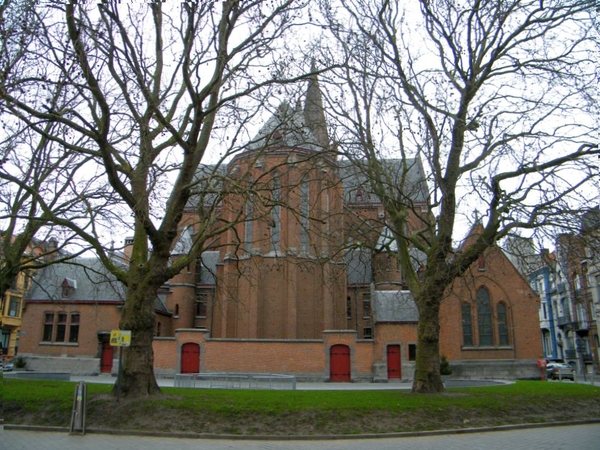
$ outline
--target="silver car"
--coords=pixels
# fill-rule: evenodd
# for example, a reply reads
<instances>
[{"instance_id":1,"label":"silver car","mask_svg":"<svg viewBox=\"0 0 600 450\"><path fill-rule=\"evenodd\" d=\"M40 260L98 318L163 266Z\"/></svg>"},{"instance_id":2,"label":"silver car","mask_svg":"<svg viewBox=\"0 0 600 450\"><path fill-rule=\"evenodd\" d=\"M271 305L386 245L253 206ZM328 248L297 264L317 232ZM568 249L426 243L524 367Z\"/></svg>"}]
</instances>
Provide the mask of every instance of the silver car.
<instances>
[{"instance_id":1,"label":"silver car","mask_svg":"<svg viewBox=\"0 0 600 450\"><path fill-rule=\"evenodd\" d=\"M569 379L574 381L575 377L573 368L569 364L563 363L559 363L553 362L548 364L546 368L547 375L547 379Z\"/></svg>"}]
</instances>

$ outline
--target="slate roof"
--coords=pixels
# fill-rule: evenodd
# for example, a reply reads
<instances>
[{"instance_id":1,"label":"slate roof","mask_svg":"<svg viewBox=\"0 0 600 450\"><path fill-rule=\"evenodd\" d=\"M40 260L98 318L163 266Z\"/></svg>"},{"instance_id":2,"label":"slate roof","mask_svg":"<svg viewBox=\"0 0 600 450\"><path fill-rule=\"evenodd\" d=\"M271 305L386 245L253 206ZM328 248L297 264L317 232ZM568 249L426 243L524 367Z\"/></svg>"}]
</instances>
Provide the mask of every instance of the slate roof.
<instances>
[{"instance_id":1,"label":"slate roof","mask_svg":"<svg viewBox=\"0 0 600 450\"><path fill-rule=\"evenodd\" d=\"M400 193L414 202L427 202L428 190L423 167L420 158L411 158L406 160L406 167L402 159L390 159L380 160L386 173L391 177L389 188L391 195L396 196ZM339 176L343 183L344 203L380 203L380 199L372 192L366 170L366 162L360 160L355 161L344 160L339 162ZM406 169L406 174L403 187L402 182L403 174Z\"/></svg>"},{"instance_id":2,"label":"slate roof","mask_svg":"<svg viewBox=\"0 0 600 450\"><path fill-rule=\"evenodd\" d=\"M206 285L216 285L216 267L219 260L219 251L206 251L201 254L202 268L200 278L200 283Z\"/></svg>"},{"instance_id":3,"label":"slate roof","mask_svg":"<svg viewBox=\"0 0 600 450\"><path fill-rule=\"evenodd\" d=\"M419 316L417 307L411 292L409 291L374 291L372 301L372 308L375 323L382 322L418 322Z\"/></svg>"},{"instance_id":4,"label":"slate roof","mask_svg":"<svg viewBox=\"0 0 600 450\"><path fill-rule=\"evenodd\" d=\"M371 251L367 249L354 249L348 251L345 256L345 261L347 265L347 284L367 284L371 283L373 279L372 272L372 259Z\"/></svg>"},{"instance_id":5,"label":"slate roof","mask_svg":"<svg viewBox=\"0 0 600 450\"><path fill-rule=\"evenodd\" d=\"M62 286L65 279L73 281L76 286L68 301L80 301L97 303L104 302L125 301L125 290L123 285L115 279L113 275L108 272L97 258L77 258L68 263L60 263L45 267L39 271L35 278L32 286L27 295L27 300L51 300L55 301L66 300L62 298Z\"/></svg>"},{"instance_id":6,"label":"slate roof","mask_svg":"<svg viewBox=\"0 0 600 450\"><path fill-rule=\"evenodd\" d=\"M378 239L377 247L378 251L388 252L392 253L398 251L397 241L393 237L392 232L387 225L383 229ZM427 264L427 255L423 252L415 247L410 247L408 251L413 268L417 270L421 264Z\"/></svg>"},{"instance_id":7,"label":"slate roof","mask_svg":"<svg viewBox=\"0 0 600 450\"><path fill-rule=\"evenodd\" d=\"M185 207L197 208L200 204L208 207L214 206L220 191L222 190L224 179L227 175L227 165L223 164L219 165L211 165L201 164L198 168L195 175L194 185L192 188L192 193Z\"/></svg>"},{"instance_id":8,"label":"slate roof","mask_svg":"<svg viewBox=\"0 0 600 450\"><path fill-rule=\"evenodd\" d=\"M181 233L179 237L176 242L172 252L170 253L173 255L184 255L189 253L193 245L193 228L190 226L184 229Z\"/></svg>"},{"instance_id":9,"label":"slate roof","mask_svg":"<svg viewBox=\"0 0 600 450\"><path fill-rule=\"evenodd\" d=\"M124 285L117 281L115 277L106 270L98 258L76 258L67 263L59 263L48 266L40 270L34 278L32 286L26 296L26 301L61 301L96 304L120 302L125 302L126 292ZM158 295L155 301L154 309L159 312L171 314L166 305L166 295ZM66 279L69 286L74 287L73 293L67 298L62 297L62 287Z\"/></svg>"},{"instance_id":10,"label":"slate roof","mask_svg":"<svg viewBox=\"0 0 600 450\"><path fill-rule=\"evenodd\" d=\"M322 150L322 147L306 123L303 109L299 103L296 107L292 107L288 102L283 102L247 146L247 150L252 150L270 147L270 146L285 147L300 147L306 149L317 151Z\"/></svg>"}]
</instances>

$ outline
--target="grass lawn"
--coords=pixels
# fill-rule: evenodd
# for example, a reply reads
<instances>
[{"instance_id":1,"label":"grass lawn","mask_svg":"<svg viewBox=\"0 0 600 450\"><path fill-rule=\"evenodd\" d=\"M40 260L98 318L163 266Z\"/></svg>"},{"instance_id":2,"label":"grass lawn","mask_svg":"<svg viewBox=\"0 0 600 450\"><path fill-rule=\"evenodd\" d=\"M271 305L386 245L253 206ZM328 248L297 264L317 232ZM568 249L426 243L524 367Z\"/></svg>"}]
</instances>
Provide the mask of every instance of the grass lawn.
<instances>
[{"instance_id":1,"label":"grass lawn","mask_svg":"<svg viewBox=\"0 0 600 450\"><path fill-rule=\"evenodd\" d=\"M97 429L150 430L154 431L260 435L290 435L380 433L491 426L521 423L535 423L600 418L600 387L570 383L553 383L537 381L521 381L512 385L463 389L451 389L440 395L416 395L406 391L284 391L210 390L174 388L163 388L163 395L156 398L136 400L121 399L118 403L110 395L111 385L88 384L87 428ZM53 381L4 379L4 422L10 424L25 424L69 427L73 395L77 383Z\"/></svg>"}]
</instances>

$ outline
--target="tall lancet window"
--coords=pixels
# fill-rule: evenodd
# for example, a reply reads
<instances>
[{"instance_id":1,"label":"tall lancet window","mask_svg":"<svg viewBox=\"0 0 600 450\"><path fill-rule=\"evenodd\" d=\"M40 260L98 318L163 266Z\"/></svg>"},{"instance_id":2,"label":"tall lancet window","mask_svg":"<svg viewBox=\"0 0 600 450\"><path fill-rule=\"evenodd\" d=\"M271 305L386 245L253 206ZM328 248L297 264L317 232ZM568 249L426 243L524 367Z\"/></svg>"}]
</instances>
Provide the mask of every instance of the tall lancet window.
<instances>
[{"instance_id":1,"label":"tall lancet window","mask_svg":"<svg viewBox=\"0 0 600 450\"><path fill-rule=\"evenodd\" d=\"M244 240L244 250L250 254L252 249L253 227L253 213L254 209L252 199L248 198L246 201L245 210L245 217Z\"/></svg>"},{"instance_id":2,"label":"tall lancet window","mask_svg":"<svg viewBox=\"0 0 600 450\"><path fill-rule=\"evenodd\" d=\"M309 224L310 202L310 195L308 182L304 181L301 186L300 205L300 249L301 253L308 254L309 250Z\"/></svg>"},{"instance_id":3,"label":"tall lancet window","mask_svg":"<svg viewBox=\"0 0 600 450\"><path fill-rule=\"evenodd\" d=\"M281 224L281 183L278 176L274 176L272 183L272 201L273 205L271 211L271 219L270 250L272 252L280 252Z\"/></svg>"},{"instance_id":4,"label":"tall lancet window","mask_svg":"<svg viewBox=\"0 0 600 450\"><path fill-rule=\"evenodd\" d=\"M492 311L491 311L489 292L483 287L478 289L477 293L478 309L479 344L481 346L489 346L493 345Z\"/></svg>"}]
</instances>

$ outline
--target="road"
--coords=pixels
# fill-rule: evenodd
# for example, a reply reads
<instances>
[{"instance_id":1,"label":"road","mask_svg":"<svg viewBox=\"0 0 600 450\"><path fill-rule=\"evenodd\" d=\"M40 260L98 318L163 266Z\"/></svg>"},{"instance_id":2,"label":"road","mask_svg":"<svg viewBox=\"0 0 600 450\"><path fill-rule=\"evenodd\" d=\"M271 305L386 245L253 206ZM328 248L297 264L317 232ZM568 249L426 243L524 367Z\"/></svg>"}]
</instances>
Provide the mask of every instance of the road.
<instances>
[{"instance_id":1,"label":"road","mask_svg":"<svg viewBox=\"0 0 600 450\"><path fill-rule=\"evenodd\" d=\"M475 433L395 438L335 440L279 441L267 440L263 441L251 440L161 438L155 437L120 436L93 434L82 436L71 436L64 432L47 432L7 430L0 431L0 449L5 450L149 450L175 449L180 450L345 450L363 450L367 449L388 450L466 450L504 450L508 449L545 450L575 449L588 450L600 448L600 424L567 426Z\"/></svg>"}]
</instances>

